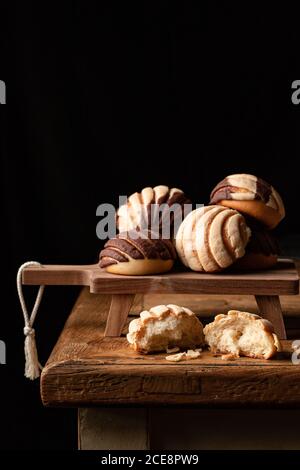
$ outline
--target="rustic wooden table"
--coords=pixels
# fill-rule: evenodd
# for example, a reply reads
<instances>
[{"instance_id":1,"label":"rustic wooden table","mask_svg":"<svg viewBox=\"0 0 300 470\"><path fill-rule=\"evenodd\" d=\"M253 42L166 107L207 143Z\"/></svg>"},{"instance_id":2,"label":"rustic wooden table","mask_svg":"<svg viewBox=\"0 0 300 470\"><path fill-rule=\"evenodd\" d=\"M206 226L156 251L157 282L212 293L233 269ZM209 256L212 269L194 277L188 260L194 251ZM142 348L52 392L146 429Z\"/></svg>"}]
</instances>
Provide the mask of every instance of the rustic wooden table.
<instances>
[{"instance_id":1,"label":"rustic wooden table","mask_svg":"<svg viewBox=\"0 0 300 470\"><path fill-rule=\"evenodd\" d=\"M45 406L75 407L79 409L79 449L155 449L282 448L300 449L300 441L297 430L300 417L300 367L291 362L291 338L300 338L300 296L282 296L281 301L289 340L283 341L284 349L274 360L257 360L246 358L227 362L204 351L198 359L176 363L170 363L164 359L166 354L139 355L130 349L125 337L128 322L143 309L160 303L175 303L192 308L205 324L217 313L225 312L233 308L257 313L257 305L252 295L212 295L156 294L137 295L121 336L112 338L103 336L111 300L110 294L91 294L87 288L83 288L58 341L42 373L41 380L41 397Z\"/></svg>"}]
</instances>

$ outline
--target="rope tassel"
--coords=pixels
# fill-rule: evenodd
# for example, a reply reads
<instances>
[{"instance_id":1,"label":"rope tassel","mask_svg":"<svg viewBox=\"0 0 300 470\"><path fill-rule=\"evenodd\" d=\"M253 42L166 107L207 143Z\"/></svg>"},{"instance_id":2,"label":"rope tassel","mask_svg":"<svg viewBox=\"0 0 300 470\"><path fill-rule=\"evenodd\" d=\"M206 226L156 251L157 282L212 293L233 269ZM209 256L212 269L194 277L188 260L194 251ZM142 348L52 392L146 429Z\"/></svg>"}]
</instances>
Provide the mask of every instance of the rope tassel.
<instances>
[{"instance_id":1,"label":"rope tassel","mask_svg":"<svg viewBox=\"0 0 300 470\"><path fill-rule=\"evenodd\" d=\"M35 338L35 329L28 327L24 327L25 341L24 345L25 359L25 377L34 380L40 376L40 370L42 370L42 367L39 362Z\"/></svg>"},{"instance_id":2,"label":"rope tassel","mask_svg":"<svg viewBox=\"0 0 300 470\"><path fill-rule=\"evenodd\" d=\"M39 378L42 367L39 362L35 338L35 331L33 326L44 290L44 286L40 286L31 315L28 314L22 288L22 273L25 268L31 266L42 266L39 262L30 261L23 264L19 269L17 275L17 290L23 314L25 327L24 328L25 342L24 346L25 356L25 377L32 380Z\"/></svg>"}]
</instances>

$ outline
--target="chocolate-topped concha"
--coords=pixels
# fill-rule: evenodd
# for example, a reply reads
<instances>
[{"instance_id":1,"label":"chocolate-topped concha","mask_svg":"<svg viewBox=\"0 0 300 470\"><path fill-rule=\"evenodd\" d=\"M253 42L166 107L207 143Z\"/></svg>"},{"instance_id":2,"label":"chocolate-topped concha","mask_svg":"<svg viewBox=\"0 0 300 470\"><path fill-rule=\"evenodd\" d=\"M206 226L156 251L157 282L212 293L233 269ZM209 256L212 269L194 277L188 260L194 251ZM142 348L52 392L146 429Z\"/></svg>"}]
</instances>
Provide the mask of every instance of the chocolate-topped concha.
<instances>
[{"instance_id":1,"label":"chocolate-topped concha","mask_svg":"<svg viewBox=\"0 0 300 470\"><path fill-rule=\"evenodd\" d=\"M172 268L176 257L176 251L171 240L159 238L158 235L148 230L139 231L133 230L131 231L123 232L119 234L105 243L104 248L100 253L100 267L105 269L111 273L129 275L142 275L160 273L168 271Z\"/></svg>"},{"instance_id":2,"label":"chocolate-topped concha","mask_svg":"<svg viewBox=\"0 0 300 470\"><path fill-rule=\"evenodd\" d=\"M116 218L116 224L119 232L123 232L133 230L142 230L149 229L160 234L165 238L172 238L177 225L179 226L185 215L191 210L191 206L186 206L191 204L191 201L187 198L182 190L177 188L170 188L164 185L160 185L153 188L149 187L144 188L141 192L137 192L128 197L127 203L119 207Z\"/></svg>"},{"instance_id":3,"label":"chocolate-topped concha","mask_svg":"<svg viewBox=\"0 0 300 470\"><path fill-rule=\"evenodd\" d=\"M216 204L225 206L237 210L245 215L249 216L263 224L267 229L273 229L285 217L285 210L283 202L277 191L268 183L262 179L256 176L248 174L234 174L227 177L217 184L211 193L210 198L210 204L214 205Z\"/></svg>"},{"instance_id":4,"label":"chocolate-topped concha","mask_svg":"<svg viewBox=\"0 0 300 470\"><path fill-rule=\"evenodd\" d=\"M246 252L253 253L262 253L267 256L272 255L276 255L280 254L280 249L279 244L277 240L271 231L266 230L257 228L250 224L251 230L251 236L246 248Z\"/></svg>"},{"instance_id":5,"label":"chocolate-topped concha","mask_svg":"<svg viewBox=\"0 0 300 470\"><path fill-rule=\"evenodd\" d=\"M247 270L259 270L272 268L277 263L280 252L280 248L277 240L271 231L265 230L257 225L251 224L251 236L246 248L245 255L236 262L233 267L236 269Z\"/></svg>"}]
</instances>

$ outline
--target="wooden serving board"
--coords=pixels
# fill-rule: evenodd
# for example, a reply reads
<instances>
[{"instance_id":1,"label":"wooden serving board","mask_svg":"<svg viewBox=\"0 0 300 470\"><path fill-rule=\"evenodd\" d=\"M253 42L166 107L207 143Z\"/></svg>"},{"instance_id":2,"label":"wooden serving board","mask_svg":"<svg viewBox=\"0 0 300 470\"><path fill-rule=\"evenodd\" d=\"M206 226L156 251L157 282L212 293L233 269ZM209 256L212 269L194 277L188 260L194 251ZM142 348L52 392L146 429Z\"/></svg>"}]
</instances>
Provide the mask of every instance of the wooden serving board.
<instances>
[{"instance_id":1,"label":"wooden serving board","mask_svg":"<svg viewBox=\"0 0 300 470\"><path fill-rule=\"evenodd\" d=\"M96 294L112 294L111 303L107 319L107 323L104 336L119 336L125 323L136 294L158 293L163 294L218 294L227 295L232 294L255 295L256 301L262 315L273 323L275 331L282 340L286 338L285 330L280 303L279 295L294 295L299 293L299 276L294 262L289 259L281 259L274 268L270 270L244 273L232 272L227 271L215 274L200 273L183 270L175 270L162 275L131 276L117 275L108 273L97 265L45 265L41 267L28 267L23 272L22 283L30 285L75 285L88 286L91 293ZM174 299L172 303L178 302Z\"/></svg>"},{"instance_id":2,"label":"wooden serving board","mask_svg":"<svg viewBox=\"0 0 300 470\"><path fill-rule=\"evenodd\" d=\"M241 294L264 295L293 295L299 293L299 277L294 262L289 259L281 259L275 268L270 270L245 273L225 272L214 274L199 273L191 271L180 270L158 275L136 276L129 276L110 274L97 265L45 265L41 267L27 267L23 273L23 284L34 285L76 285L89 286L91 294L126 294L149 293L178 293L201 294Z\"/></svg>"}]
</instances>

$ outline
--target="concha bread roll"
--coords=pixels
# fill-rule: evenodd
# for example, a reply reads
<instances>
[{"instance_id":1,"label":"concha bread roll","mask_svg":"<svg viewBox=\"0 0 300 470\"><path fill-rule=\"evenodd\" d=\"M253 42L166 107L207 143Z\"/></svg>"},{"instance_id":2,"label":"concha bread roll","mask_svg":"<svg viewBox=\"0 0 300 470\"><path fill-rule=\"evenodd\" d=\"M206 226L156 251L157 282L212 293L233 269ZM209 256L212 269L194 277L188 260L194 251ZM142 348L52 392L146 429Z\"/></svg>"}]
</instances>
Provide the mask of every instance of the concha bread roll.
<instances>
[{"instance_id":1,"label":"concha bread roll","mask_svg":"<svg viewBox=\"0 0 300 470\"><path fill-rule=\"evenodd\" d=\"M265 230L261 227L251 225L251 236L249 242L246 247L246 252L244 256L236 261L233 266L235 269L242 270L256 270L269 269L273 267L277 264L278 258L280 251L279 245L272 231Z\"/></svg>"},{"instance_id":2,"label":"concha bread roll","mask_svg":"<svg viewBox=\"0 0 300 470\"><path fill-rule=\"evenodd\" d=\"M133 349L140 353L145 353L165 351L169 348L187 348L191 349L204 344L203 326L196 316L190 309L171 304L169 305L160 305L153 307L147 311L141 312L140 317L131 321L129 325L129 331L127 335L127 339Z\"/></svg>"},{"instance_id":3,"label":"concha bread roll","mask_svg":"<svg viewBox=\"0 0 300 470\"><path fill-rule=\"evenodd\" d=\"M171 241L157 238L157 235L147 230L138 232L134 230L133 231L125 232L119 234L105 243L104 248L100 253L100 267L105 268L107 272L124 275L144 275L160 273L168 271L173 267L176 256L176 251Z\"/></svg>"},{"instance_id":4,"label":"concha bread roll","mask_svg":"<svg viewBox=\"0 0 300 470\"><path fill-rule=\"evenodd\" d=\"M129 196L127 203L119 207L116 218L116 222L119 232L123 232L133 230L149 229L162 234L166 238L172 238L176 221L181 222L186 214L184 211L184 205L191 204L190 200L187 198L182 190L177 188L170 188L164 185L160 185L153 188L149 187L144 188L141 192L137 192ZM186 211L189 209L186 205Z\"/></svg>"},{"instance_id":5,"label":"concha bread roll","mask_svg":"<svg viewBox=\"0 0 300 470\"><path fill-rule=\"evenodd\" d=\"M247 226L244 217L236 211L220 206L205 206L191 212L184 220L180 226L176 236L176 249L179 256L184 265L195 271L216 272L228 267L245 254L245 248L248 242L251 232Z\"/></svg>"},{"instance_id":6,"label":"concha bread roll","mask_svg":"<svg viewBox=\"0 0 300 470\"><path fill-rule=\"evenodd\" d=\"M237 357L241 356L245 356L262 359L268 359L275 355L277 351L281 351L281 346L278 338L274 331L273 325L267 320L257 315L251 313L232 310L225 315L221 314L216 316L214 321L205 326L204 331L206 342L213 353L229 354Z\"/></svg>"},{"instance_id":7,"label":"concha bread roll","mask_svg":"<svg viewBox=\"0 0 300 470\"><path fill-rule=\"evenodd\" d=\"M285 215L285 210L283 202L277 191L268 183L262 179L256 176L248 174L234 174L227 177L217 184L213 190L210 197L210 204L218 204L235 209L261 222L266 228L271 229L275 228Z\"/></svg>"}]
</instances>

